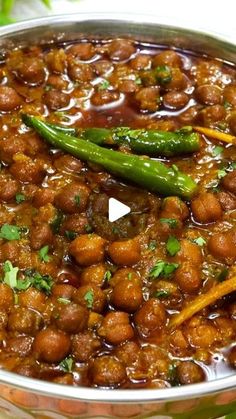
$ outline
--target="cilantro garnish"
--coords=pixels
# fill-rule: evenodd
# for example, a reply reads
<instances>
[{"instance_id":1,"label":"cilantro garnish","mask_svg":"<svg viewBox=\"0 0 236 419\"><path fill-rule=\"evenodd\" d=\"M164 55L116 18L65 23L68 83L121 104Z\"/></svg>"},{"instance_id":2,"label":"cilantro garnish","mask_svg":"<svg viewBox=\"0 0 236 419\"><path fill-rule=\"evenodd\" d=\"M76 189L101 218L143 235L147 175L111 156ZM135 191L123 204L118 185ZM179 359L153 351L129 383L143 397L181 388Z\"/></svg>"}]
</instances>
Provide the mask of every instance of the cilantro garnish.
<instances>
[{"instance_id":1,"label":"cilantro garnish","mask_svg":"<svg viewBox=\"0 0 236 419\"><path fill-rule=\"evenodd\" d=\"M46 245L40 249L38 253L40 260L44 262L49 262L50 260L50 256L48 255L49 247L50 246Z\"/></svg>"},{"instance_id":2,"label":"cilantro garnish","mask_svg":"<svg viewBox=\"0 0 236 419\"><path fill-rule=\"evenodd\" d=\"M163 223L165 223L169 225L172 229L177 227L178 223L176 219L172 218L160 218L160 222Z\"/></svg>"},{"instance_id":3,"label":"cilantro garnish","mask_svg":"<svg viewBox=\"0 0 236 419\"><path fill-rule=\"evenodd\" d=\"M0 238L11 241L12 240L19 240L20 238L20 228L14 225L7 224L3 224L0 230Z\"/></svg>"},{"instance_id":4,"label":"cilantro garnish","mask_svg":"<svg viewBox=\"0 0 236 419\"><path fill-rule=\"evenodd\" d=\"M177 263L170 263L160 260L159 260L150 271L149 276L152 278L157 278L160 276L168 277L172 273L178 268L179 264Z\"/></svg>"},{"instance_id":5,"label":"cilantro garnish","mask_svg":"<svg viewBox=\"0 0 236 419\"><path fill-rule=\"evenodd\" d=\"M87 306L88 308L92 308L93 306L94 298L94 294L93 290L89 290L85 293L84 298L85 302L86 300Z\"/></svg>"},{"instance_id":6,"label":"cilantro garnish","mask_svg":"<svg viewBox=\"0 0 236 419\"><path fill-rule=\"evenodd\" d=\"M72 357L68 357L66 358L60 362L59 367L63 372L71 373L73 368L74 361L73 361Z\"/></svg>"},{"instance_id":7,"label":"cilantro garnish","mask_svg":"<svg viewBox=\"0 0 236 419\"><path fill-rule=\"evenodd\" d=\"M156 79L158 83L162 85L165 84L169 83L172 79L172 75L171 68L165 65L161 66L156 67L155 72Z\"/></svg>"},{"instance_id":8,"label":"cilantro garnish","mask_svg":"<svg viewBox=\"0 0 236 419\"><path fill-rule=\"evenodd\" d=\"M174 256L181 248L180 242L179 241L176 237L172 236L170 236L167 241L166 245L166 249L168 253L172 256Z\"/></svg>"},{"instance_id":9,"label":"cilantro garnish","mask_svg":"<svg viewBox=\"0 0 236 419\"><path fill-rule=\"evenodd\" d=\"M26 199L25 195L21 193L17 193L15 196L16 203L19 204L25 201Z\"/></svg>"}]
</instances>

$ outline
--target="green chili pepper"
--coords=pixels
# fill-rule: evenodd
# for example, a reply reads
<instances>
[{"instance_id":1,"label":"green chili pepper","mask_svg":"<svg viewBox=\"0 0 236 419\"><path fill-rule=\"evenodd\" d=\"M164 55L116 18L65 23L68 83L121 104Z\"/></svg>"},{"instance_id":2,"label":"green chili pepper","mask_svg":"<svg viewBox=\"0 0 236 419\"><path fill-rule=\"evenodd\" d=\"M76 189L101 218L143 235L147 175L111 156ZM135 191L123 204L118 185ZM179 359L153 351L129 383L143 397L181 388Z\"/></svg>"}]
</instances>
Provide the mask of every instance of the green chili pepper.
<instances>
[{"instance_id":1,"label":"green chili pepper","mask_svg":"<svg viewBox=\"0 0 236 419\"><path fill-rule=\"evenodd\" d=\"M198 133L192 132L191 127L190 130L181 130L173 132L141 129L134 130L126 127L120 127L108 129L102 128L94 128L78 129L49 124L52 128L69 135L77 135L98 145L108 145L112 146L127 145L129 146L131 150L139 154L154 156L164 156L168 157L196 152L200 149L200 137Z\"/></svg>"},{"instance_id":2,"label":"green chili pepper","mask_svg":"<svg viewBox=\"0 0 236 419\"><path fill-rule=\"evenodd\" d=\"M159 193L166 196L171 195L177 195L189 199L196 191L197 186L191 177L179 171L177 167L170 168L157 161L135 155L131 155L101 147L88 141L67 135L54 129L35 117L28 115L22 115L22 120L26 125L35 129L37 133L41 135L46 141L55 147L63 150L83 160L91 162L100 165L112 174L133 182L146 189L153 192Z\"/></svg>"}]
</instances>

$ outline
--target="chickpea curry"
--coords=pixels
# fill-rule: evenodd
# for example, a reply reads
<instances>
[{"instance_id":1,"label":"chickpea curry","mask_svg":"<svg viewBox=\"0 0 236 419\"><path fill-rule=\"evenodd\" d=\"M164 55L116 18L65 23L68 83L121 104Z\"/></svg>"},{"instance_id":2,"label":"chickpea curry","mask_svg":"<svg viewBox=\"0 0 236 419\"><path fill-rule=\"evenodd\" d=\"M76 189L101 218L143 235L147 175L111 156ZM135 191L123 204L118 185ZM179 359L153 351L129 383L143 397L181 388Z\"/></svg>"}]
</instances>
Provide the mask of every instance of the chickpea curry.
<instances>
[{"instance_id":1,"label":"chickpea curry","mask_svg":"<svg viewBox=\"0 0 236 419\"><path fill-rule=\"evenodd\" d=\"M0 116L1 123L0 144L0 368L25 376L68 385L110 388L162 388L196 383L234 374L236 364L236 67L217 59L124 39L99 40L57 44L45 47L16 48L1 55ZM108 203L112 197L131 207L130 213L114 222L108 220Z\"/></svg>"}]
</instances>

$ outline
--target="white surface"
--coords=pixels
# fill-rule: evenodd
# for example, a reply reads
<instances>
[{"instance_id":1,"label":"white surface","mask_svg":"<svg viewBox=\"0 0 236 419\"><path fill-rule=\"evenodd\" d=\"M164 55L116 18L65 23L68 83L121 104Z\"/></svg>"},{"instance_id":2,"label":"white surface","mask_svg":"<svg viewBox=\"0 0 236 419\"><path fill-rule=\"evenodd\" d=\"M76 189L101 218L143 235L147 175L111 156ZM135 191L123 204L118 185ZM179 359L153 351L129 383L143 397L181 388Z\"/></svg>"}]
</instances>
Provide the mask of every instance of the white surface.
<instances>
[{"instance_id":1,"label":"white surface","mask_svg":"<svg viewBox=\"0 0 236 419\"><path fill-rule=\"evenodd\" d=\"M40 2L40 0L16 0L16 5L14 11L16 17L23 19L50 14L60 14L80 12L104 12L131 13L131 17L133 13L149 14L157 19L161 23L166 23L179 26L180 25L191 28L214 32L225 36L232 41L236 43L236 22L235 15L236 7L235 0L197 0L193 1L189 0L97 0L52 0L52 10L48 11Z\"/></svg>"},{"instance_id":2,"label":"white surface","mask_svg":"<svg viewBox=\"0 0 236 419\"><path fill-rule=\"evenodd\" d=\"M131 212L131 211L130 207L126 205L114 198L110 198L109 201L108 209L109 215L109 221L112 222L113 222L121 218Z\"/></svg>"}]
</instances>

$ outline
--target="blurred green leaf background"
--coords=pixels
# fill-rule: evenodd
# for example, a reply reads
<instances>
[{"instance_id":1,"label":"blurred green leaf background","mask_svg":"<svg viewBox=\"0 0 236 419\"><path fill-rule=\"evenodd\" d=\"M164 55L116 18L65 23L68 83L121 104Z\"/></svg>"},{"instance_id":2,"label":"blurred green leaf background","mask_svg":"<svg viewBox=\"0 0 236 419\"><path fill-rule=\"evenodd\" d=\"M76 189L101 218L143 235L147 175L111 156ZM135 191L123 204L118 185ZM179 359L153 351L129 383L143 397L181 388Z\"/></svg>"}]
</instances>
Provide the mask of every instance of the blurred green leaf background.
<instances>
[{"instance_id":1,"label":"blurred green leaf background","mask_svg":"<svg viewBox=\"0 0 236 419\"><path fill-rule=\"evenodd\" d=\"M19 0L0 0L0 25L4 25L9 24L14 22L15 20L12 16L12 12L14 7L18 1ZM37 2L39 4L41 3L45 8L45 10L51 9L51 0L35 0L35 6L37 6ZM78 1L80 0L75 0ZM32 4L31 7L32 9Z\"/></svg>"}]
</instances>

